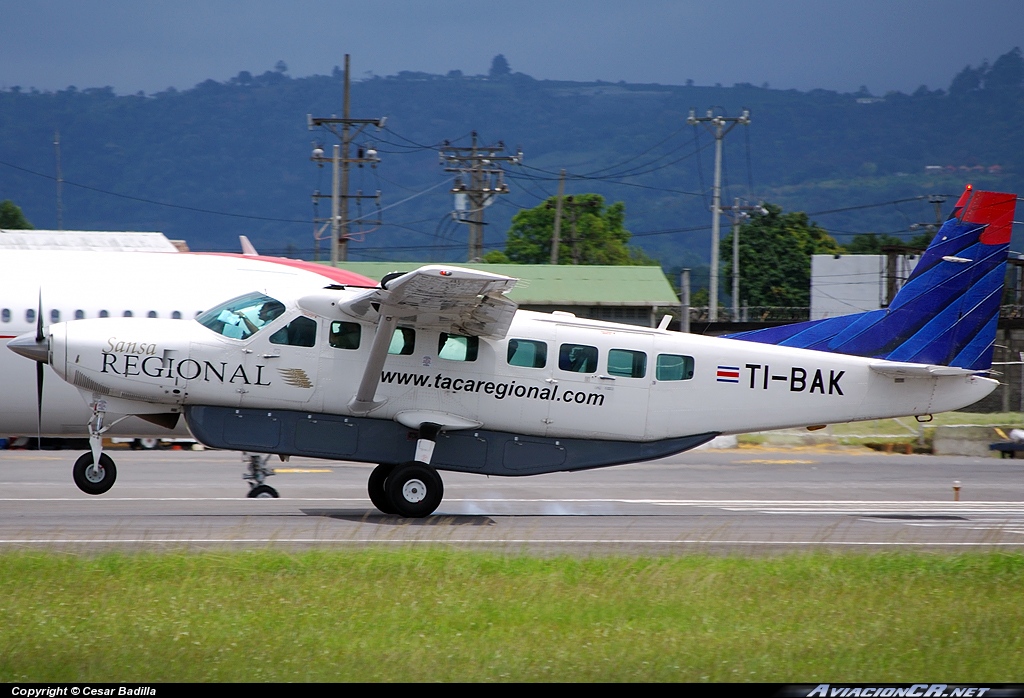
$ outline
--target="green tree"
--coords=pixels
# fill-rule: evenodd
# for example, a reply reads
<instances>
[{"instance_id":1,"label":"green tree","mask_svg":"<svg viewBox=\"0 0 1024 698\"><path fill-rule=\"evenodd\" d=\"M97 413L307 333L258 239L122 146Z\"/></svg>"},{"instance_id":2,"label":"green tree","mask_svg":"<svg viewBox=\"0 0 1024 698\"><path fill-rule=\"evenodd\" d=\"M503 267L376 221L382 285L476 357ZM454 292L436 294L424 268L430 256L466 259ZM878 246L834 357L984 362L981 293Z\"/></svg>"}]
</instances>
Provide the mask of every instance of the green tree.
<instances>
[{"instance_id":1,"label":"green tree","mask_svg":"<svg viewBox=\"0 0 1024 698\"><path fill-rule=\"evenodd\" d=\"M1019 46L1015 48L999 57L993 64L985 77L985 89L994 90L1018 90L1024 82L1024 57Z\"/></svg>"},{"instance_id":2,"label":"green tree","mask_svg":"<svg viewBox=\"0 0 1024 698\"><path fill-rule=\"evenodd\" d=\"M502 54L498 54L493 58L489 72L489 78L499 78L507 76L511 73L511 68L506 58Z\"/></svg>"},{"instance_id":3,"label":"green tree","mask_svg":"<svg viewBox=\"0 0 1024 698\"><path fill-rule=\"evenodd\" d=\"M5 200L0 203L0 229L33 229L34 227L26 218L21 209L10 200Z\"/></svg>"},{"instance_id":4,"label":"green tree","mask_svg":"<svg viewBox=\"0 0 1024 698\"><path fill-rule=\"evenodd\" d=\"M560 264L624 265L645 265L655 263L641 251L627 246L632 234L624 227L625 205L619 201L607 207L603 197L596 193L564 197L560 233L558 260ZM557 197L552 197L535 208L522 210L513 217L511 227L507 235L505 254L510 262L526 264L546 264L550 261Z\"/></svg>"},{"instance_id":5,"label":"green tree","mask_svg":"<svg viewBox=\"0 0 1024 698\"><path fill-rule=\"evenodd\" d=\"M740 297L743 304L761 306L807 307L809 303L811 260L812 254L841 254L844 250L825 230L809 220L805 212L784 213L779 206L765 204L767 214L754 216L740 228ZM720 248L721 259L725 260L720 278L725 282L731 276L732 237L731 233L722 240Z\"/></svg>"},{"instance_id":6,"label":"green tree","mask_svg":"<svg viewBox=\"0 0 1024 698\"><path fill-rule=\"evenodd\" d=\"M929 245L934 233L929 232L918 235L907 241L892 235L870 233L854 235L850 242L844 246L845 253L856 255L883 254L882 248L886 246L905 246L924 250Z\"/></svg>"}]
</instances>

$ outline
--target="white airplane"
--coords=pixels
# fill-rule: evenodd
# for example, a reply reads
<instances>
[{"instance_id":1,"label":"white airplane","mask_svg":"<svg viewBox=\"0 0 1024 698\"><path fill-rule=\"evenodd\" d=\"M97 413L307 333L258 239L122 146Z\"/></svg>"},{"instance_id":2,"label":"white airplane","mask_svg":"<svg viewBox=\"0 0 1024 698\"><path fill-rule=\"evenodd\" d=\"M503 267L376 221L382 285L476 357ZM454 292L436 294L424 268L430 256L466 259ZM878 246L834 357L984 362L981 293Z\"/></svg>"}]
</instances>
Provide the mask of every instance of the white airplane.
<instances>
[{"instance_id":1,"label":"white airplane","mask_svg":"<svg viewBox=\"0 0 1024 698\"><path fill-rule=\"evenodd\" d=\"M1016 196L968 189L888 309L716 338L581 319L569 314L519 311L505 295L516 279L448 266L430 266L384 278L377 289L323 288L276 294L256 291L219 304L188 324L161 319L121 318L58 323L10 341L10 349L48 365L80 391L93 410L89 426L91 448L74 466L76 484L88 494L107 492L117 475L113 462L101 449L108 422L135 414L171 426L183 414L194 436L208 446L290 457L296 455L377 463L368 480L369 498L381 511L408 517L428 516L438 507L444 491L438 469L510 476L587 469L656 458L690 449L722 434L941 412L968 406L993 391L998 381L982 376L990 367ZM263 461L252 461L249 497L278 496L263 480L272 472Z\"/></svg>"},{"instance_id":2,"label":"white airplane","mask_svg":"<svg viewBox=\"0 0 1024 698\"><path fill-rule=\"evenodd\" d=\"M48 324L70 319L127 316L193 319L196 315L229 296L256 288L273 289L306 288L327 283L373 285L377 283L357 274L312 263L257 255L252 249L247 255L192 253L66 251L58 250L6 250L0 253L3 273L0 277L0 345L37 327L39 308L43 307L42 320ZM0 354L0 380L4 389L0 404L0 437L29 436L80 438L88 435L86 423L92 414L75 389L47 369L40 399L38 381L22 358L4 350ZM118 425L106 436L156 437L189 436L184 424L173 431L139 419L130 419Z\"/></svg>"}]
</instances>

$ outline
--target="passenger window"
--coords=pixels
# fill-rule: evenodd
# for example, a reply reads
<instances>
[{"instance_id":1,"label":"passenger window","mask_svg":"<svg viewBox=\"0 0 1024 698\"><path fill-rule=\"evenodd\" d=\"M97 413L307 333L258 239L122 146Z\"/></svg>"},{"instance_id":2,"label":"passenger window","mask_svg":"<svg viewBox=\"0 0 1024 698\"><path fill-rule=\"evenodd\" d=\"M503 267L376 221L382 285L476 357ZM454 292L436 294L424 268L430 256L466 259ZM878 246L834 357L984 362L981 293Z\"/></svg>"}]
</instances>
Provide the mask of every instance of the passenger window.
<instances>
[{"instance_id":1,"label":"passenger window","mask_svg":"<svg viewBox=\"0 0 1024 698\"><path fill-rule=\"evenodd\" d=\"M596 373L598 360L598 351L596 347L583 345L569 344L564 344L560 346L559 357L559 370L581 373Z\"/></svg>"},{"instance_id":2,"label":"passenger window","mask_svg":"<svg viewBox=\"0 0 1024 698\"><path fill-rule=\"evenodd\" d=\"M30 308L26 310L25 315L25 319L26 323L34 323L36 318L36 311Z\"/></svg>"},{"instance_id":3,"label":"passenger window","mask_svg":"<svg viewBox=\"0 0 1024 698\"><path fill-rule=\"evenodd\" d=\"M361 326L355 323L335 321L331 323L329 339L330 346L342 349L355 350L359 348L361 336Z\"/></svg>"},{"instance_id":4,"label":"passenger window","mask_svg":"<svg viewBox=\"0 0 1024 698\"><path fill-rule=\"evenodd\" d=\"M611 349L608 355L608 374L612 376L638 378L643 378L646 374L646 368L647 356L645 352L619 349Z\"/></svg>"},{"instance_id":5,"label":"passenger window","mask_svg":"<svg viewBox=\"0 0 1024 698\"><path fill-rule=\"evenodd\" d=\"M147 312L147 317L150 318L157 318L158 316L157 312L152 310Z\"/></svg>"},{"instance_id":6,"label":"passenger window","mask_svg":"<svg viewBox=\"0 0 1024 698\"><path fill-rule=\"evenodd\" d=\"M508 365L533 368L545 368L546 362L547 346L545 342L522 339L511 339L508 344L507 361Z\"/></svg>"},{"instance_id":7,"label":"passenger window","mask_svg":"<svg viewBox=\"0 0 1024 698\"><path fill-rule=\"evenodd\" d=\"M100 310L98 316L101 318L105 318L109 317L109 312L106 310Z\"/></svg>"},{"instance_id":8,"label":"passenger window","mask_svg":"<svg viewBox=\"0 0 1024 698\"><path fill-rule=\"evenodd\" d=\"M305 347L313 347L316 343L317 321L300 315L287 325L271 334L269 340L271 344Z\"/></svg>"},{"instance_id":9,"label":"passenger window","mask_svg":"<svg viewBox=\"0 0 1024 698\"><path fill-rule=\"evenodd\" d=\"M59 309L52 309L50 313L50 323L56 323L60 322L61 315Z\"/></svg>"},{"instance_id":10,"label":"passenger window","mask_svg":"<svg viewBox=\"0 0 1024 698\"><path fill-rule=\"evenodd\" d=\"M171 315L172 320L173 319L182 319L182 315L180 311L173 311Z\"/></svg>"},{"instance_id":11,"label":"passenger window","mask_svg":"<svg viewBox=\"0 0 1024 698\"><path fill-rule=\"evenodd\" d=\"M476 361L479 345L479 338L456 335L442 332L439 336L438 349L438 358L457 361Z\"/></svg>"},{"instance_id":12,"label":"passenger window","mask_svg":"<svg viewBox=\"0 0 1024 698\"><path fill-rule=\"evenodd\" d=\"M411 328L398 327L394 333L389 348L388 353L394 355L410 355L413 353L415 344L415 331Z\"/></svg>"},{"instance_id":13,"label":"passenger window","mask_svg":"<svg viewBox=\"0 0 1024 698\"><path fill-rule=\"evenodd\" d=\"M133 317L133 311L129 310L125 310L123 313L123 317Z\"/></svg>"},{"instance_id":14,"label":"passenger window","mask_svg":"<svg viewBox=\"0 0 1024 698\"><path fill-rule=\"evenodd\" d=\"M80 309L77 309L74 314L74 318L77 320L84 319L85 317L85 311Z\"/></svg>"},{"instance_id":15,"label":"passenger window","mask_svg":"<svg viewBox=\"0 0 1024 698\"><path fill-rule=\"evenodd\" d=\"M6 323L10 322L11 318L11 314L10 309L4 308L0 313L0 321Z\"/></svg>"},{"instance_id":16,"label":"passenger window","mask_svg":"<svg viewBox=\"0 0 1024 698\"><path fill-rule=\"evenodd\" d=\"M693 357L682 355L671 355L661 354L657 356L656 375L656 379L662 381L689 380L693 378L694 370L694 361Z\"/></svg>"}]
</instances>

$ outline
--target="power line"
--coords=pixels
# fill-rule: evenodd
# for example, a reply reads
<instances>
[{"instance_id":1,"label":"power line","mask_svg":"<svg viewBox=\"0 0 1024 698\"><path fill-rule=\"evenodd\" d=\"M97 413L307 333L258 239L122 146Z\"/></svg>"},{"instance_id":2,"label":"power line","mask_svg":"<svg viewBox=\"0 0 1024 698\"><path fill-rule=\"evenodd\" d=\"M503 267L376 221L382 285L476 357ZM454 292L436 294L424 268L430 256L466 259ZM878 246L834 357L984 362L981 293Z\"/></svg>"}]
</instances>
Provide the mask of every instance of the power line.
<instances>
[{"instance_id":1,"label":"power line","mask_svg":"<svg viewBox=\"0 0 1024 698\"><path fill-rule=\"evenodd\" d=\"M79 183L66 179L61 179L63 184L99 193L142 203L206 214L253 220L276 222L309 224L309 220L288 219L241 214L170 203L115 192ZM26 173L53 181L57 181L56 177L18 166L1 160L0 164Z\"/></svg>"}]
</instances>

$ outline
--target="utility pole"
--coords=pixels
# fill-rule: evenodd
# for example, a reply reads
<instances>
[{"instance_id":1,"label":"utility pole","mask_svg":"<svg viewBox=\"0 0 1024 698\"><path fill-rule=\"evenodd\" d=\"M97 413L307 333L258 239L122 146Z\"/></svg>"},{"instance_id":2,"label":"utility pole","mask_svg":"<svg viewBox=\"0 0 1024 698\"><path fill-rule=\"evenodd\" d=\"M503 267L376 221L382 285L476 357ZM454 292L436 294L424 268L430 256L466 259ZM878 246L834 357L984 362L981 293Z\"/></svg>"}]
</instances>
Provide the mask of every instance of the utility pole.
<instances>
[{"instance_id":1,"label":"utility pole","mask_svg":"<svg viewBox=\"0 0 1024 698\"><path fill-rule=\"evenodd\" d=\"M551 264L558 264L558 245L560 241L560 225L563 208L568 208L571 213L570 221L571 229L571 235L569 239L571 246L572 263L577 266L580 262L581 254L580 244L581 240L577 233L577 227L580 211L595 211L601 206L597 201L591 200L576 201L572 195L565 197L563 202L561 183L560 183L558 200L555 205L556 213L552 243L553 247L551 257ZM548 201L547 208L552 208L552 204Z\"/></svg>"},{"instance_id":2,"label":"utility pole","mask_svg":"<svg viewBox=\"0 0 1024 698\"><path fill-rule=\"evenodd\" d=\"M331 157L325 157L323 149L318 145L314 149L310 159L322 167L325 162L332 163L332 192L329 196L314 192L313 199L332 198L332 215L330 221L332 234L331 253L331 264L335 265L340 261L346 261L349 238L349 200L376 199L379 203L380 191L373 195L364 195L360 192L355 195L349 195L349 166L354 163L362 167L365 162L375 168L380 159L374 148L359 149L356 157L350 157L351 144L370 124L383 129L387 117L372 119L355 119L350 117L350 55L345 53L344 66L343 116L324 118L307 115L307 125L309 130L319 127L325 127L341 140L340 146L335 144Z\"/></svg>"},{"instance_id":3,"label":"utility pole","mask_svg":"<svg viewBox=\"0 0 1024 698\"><path fill-rule=\"evenodd\" d=\"M484 208L492 203L496 195L509 193L509 189L503 178L502 162L517 164L522 162L523 153L520 148L515 155L500 155L506 148L500 140L497 145L484 146L477 143L477 133L473 130L471 147L452 147L447 140L439 152L440 163L446 166L444 171L457 173L450 193L465 197L466 207L466 217L457 217L458 221L469 224L468 262L480 261L483 253Z\"/></svg>"},{"instance_id":4,"label":"utility pole","mask_svg":"<svg viewBox=\"0 0 1024 698\"><path fill-rule=\"evenodd\" d=\"M923 228L928 232L934 234L943 225L942 210L942 206L948 198L946 196L938 194L932 194L927 197L929 203L933 204L935 212L935 222L921 222L910 224L910 230L917 230Z\"/></svg>"},{"instance_id":5,"label":"utility pole","mask_svg":"<svg viewBox=\"0 0 1024 698\"><path fill-rule=\"evenodd\" d=\"M728 209L723 209L731 219L733 225L732 246L732 321L737 322L739 318L740 273L739 258L739 231L741 222L749 217L752 212L765 213L764 205L740 205L740 198L735 198L733 206Z\"/></svg>"},{"instance_id":6,"label":"utility pole","mask_svg":"<svg viewBox=\"0 0 1024 698\"><path fill-rule=\"evenodd\" d=\"M557 198L550 259L550 264L554 265L558 264L562 207L564 191L565 177L565 169L561 169Z\"/></svg>"},{"instance_id":7,"label":"utility pole","mask_svg":"<svg viewBox=\"0 0 1024 698\"><path fill-rule=\"evenodd\" d=\"M722 144L725 136L737 125L747 125L751 122L749 110L743 110L740 117L727 117L715 114L710 108L704 117L695 117L695 110L691 108L687 123L691 125L702 124L716 138L712 212L712 240L709 297L709 322L718 322L718 271L719 257L721 180L722 158Z\"/></svg>"},{"instance_id":8,"label":"utility pole","mask_svg":"<svg viewBox=\"0 0 1024 698\"><path fill-rule=\"evenodd\" d=\"M922 251L907 245L897 245L893 246L883 246L881 250L886 256L886 294L885 307L890 303L910 273L909 266L905 259ZM948 197L938 194L928 195L928 202L934 205L935 213L935 222L924 222L914 223L909 226L911 230L923 229L933 237L942 226L942 205ZM900 256L904 259L904 269L899 269Z\"/></svg>"},{"instance_id":9,"label":"utility pole","mask_svg":"<svg viewBox=\"0 0 1024 698\"><path fill-rule=\"evenodd\" d=\"M690 333L690 268L685 268L681 270L680 283L680 300L681 304L680 311L680 332L686 333Z\"/></svg>"},{"instance_id":10,"label":"utility pole","mask_svg":"<svg viewBox=\"0 0 1024 698\"><path fill-rule=\"evenodd\" d=\"M63 217L62 186L63 182L61 165L60 142L59 129L55 131L54 139L56 180L56 208L57 230L63 231Z\"/></svg>"}]
</instances>

